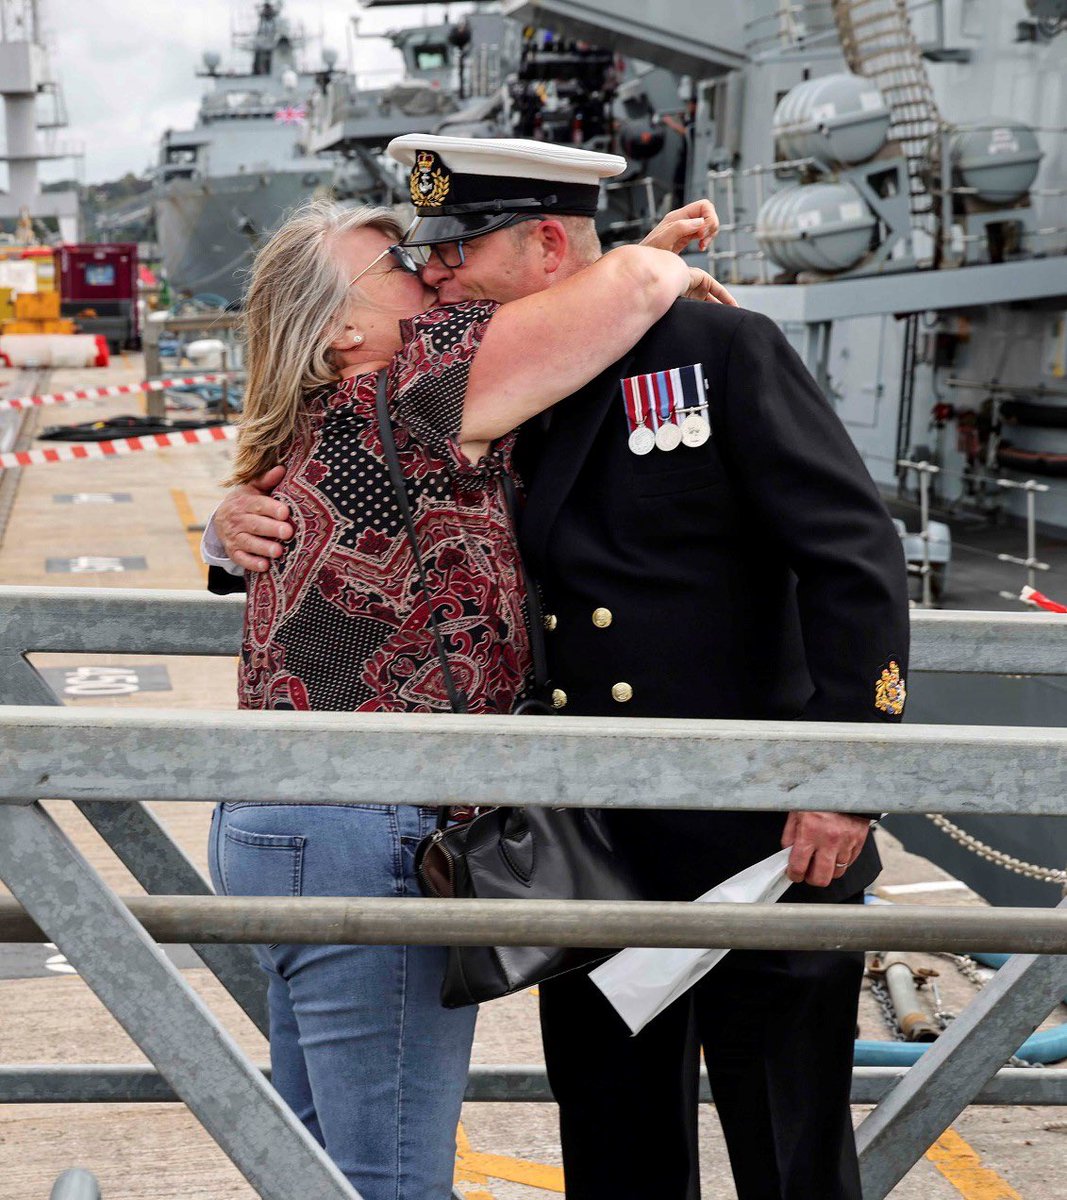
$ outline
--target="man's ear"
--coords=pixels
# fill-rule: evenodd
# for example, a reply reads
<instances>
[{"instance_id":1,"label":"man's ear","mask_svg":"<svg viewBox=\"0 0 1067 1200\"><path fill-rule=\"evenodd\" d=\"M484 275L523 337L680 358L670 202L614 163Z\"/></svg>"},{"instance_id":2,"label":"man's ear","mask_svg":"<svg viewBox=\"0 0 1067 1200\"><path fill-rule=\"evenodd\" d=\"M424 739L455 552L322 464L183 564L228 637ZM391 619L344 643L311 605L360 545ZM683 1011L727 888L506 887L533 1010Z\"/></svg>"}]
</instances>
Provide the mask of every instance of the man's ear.
<instances>
[{"instance_id":1,"label":"man's ear","mask_svg":"<svg viewBox=\"0 0 1067 1200\"><path fill-rule=\"evenodd\" d=\"M537 233L543 264L546 274L553 275L558 271L566 258L569 242L567 232L561 221L551 218L540 221L537 226Z\"/></svg>"}]
</instances>

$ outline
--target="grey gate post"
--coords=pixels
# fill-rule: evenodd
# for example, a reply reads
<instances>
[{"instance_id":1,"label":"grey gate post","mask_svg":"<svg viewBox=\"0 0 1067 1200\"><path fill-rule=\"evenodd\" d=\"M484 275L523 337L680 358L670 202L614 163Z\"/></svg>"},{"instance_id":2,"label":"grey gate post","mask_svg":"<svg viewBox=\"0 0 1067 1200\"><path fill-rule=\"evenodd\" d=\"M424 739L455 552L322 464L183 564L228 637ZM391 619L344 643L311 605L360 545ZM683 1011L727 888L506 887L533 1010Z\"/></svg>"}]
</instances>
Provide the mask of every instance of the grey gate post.
<instances>
[{"instance_id":1,"label":"grey gate post","mask_svg":"<svg viewBox=\"0 0 1067 1200\"><path fill-rule=\"evenodd\" d=\"M970 1103L1067 993L1067 956L1014 955L920 1058L857 1129L864 1200L882 1200ZM1067 909L1067 898L1058 907Z\"/></svg>"},{"instance_id":2,"label":"grey gate post","mask_svg":"<svg viewBox=\"0 0 1067 1200\"><path fill-rule=\"evenodd\" d=\"M77 800L75 805L148 894L214 894L211 886L145 804L135 801L119 805ZM194 944L192 948L261 1032L269 1035L269 1020L266 983L252 947L236 945ZM0 704L60 704L34 668L21 654L0 653Z\"/></svg>"},{"instance_id":3,"label":"grey gate post","mask_svg":"<svg viewBox=\"0 0 1067 1200\"><path fill-rule=\"evenodd\" d=\"M171 963L40 804L20 805L0 800L0 877L140 1048L264 1200L361 1200L352 1186Z\"/></svg>"}]
</instances>

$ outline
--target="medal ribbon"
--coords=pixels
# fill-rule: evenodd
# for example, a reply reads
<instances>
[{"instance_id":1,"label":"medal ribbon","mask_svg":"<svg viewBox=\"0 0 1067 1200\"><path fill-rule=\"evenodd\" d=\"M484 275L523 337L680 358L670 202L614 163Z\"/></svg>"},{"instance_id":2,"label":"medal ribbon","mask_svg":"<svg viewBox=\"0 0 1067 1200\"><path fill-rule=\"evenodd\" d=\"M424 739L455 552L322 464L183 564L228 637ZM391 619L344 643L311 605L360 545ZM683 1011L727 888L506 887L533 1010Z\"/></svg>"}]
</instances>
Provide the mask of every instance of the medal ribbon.
<instances>
[{"instance_id":1,"label":"medal ribbon","mask_svg":"<svg viewBox=\"0 0 1067 1200\"><path fill-rule=\"evenodd\" d=\"M673 422L673 413L672 390L670 384L670 372L657 372L651 378L654 382L657 398L657 413L660 425Z\"/></svg>"},{"instance_id":2,"label":"medal ribbon","mask_svg":"<svg viewBox=\"0 0 1067 1200\"><path fill-rule=\"evenodd\" d=\"M677 370L682 397L681 409L692 411L707 407L706 396L706 386L703 376L701 364L694 364Z\"/></svg>"},{"instance_id":3,"label":"medal ribbon","mask_svg":"<svg viewBox=\"0 0 1067 1200\"><path fill-rule=\"evenodd\" d=\"M654 433L659 427L659 420L657 412L654 391L652 385L652 375L643 375L634 378L649 418L649 425Z\"/></svg>"},{"instance_id":4,"label":"medal ribbon","mask_svg":"<svg viewBox=\"0 0 1067 1200\"><path fill-rule=\"evenodd\" d=\"M621 381L628 428L628 432L632 434L643 422L643 414L641 402L635 384L635 378L625 378Z\"/></svg>"}]
</instances>

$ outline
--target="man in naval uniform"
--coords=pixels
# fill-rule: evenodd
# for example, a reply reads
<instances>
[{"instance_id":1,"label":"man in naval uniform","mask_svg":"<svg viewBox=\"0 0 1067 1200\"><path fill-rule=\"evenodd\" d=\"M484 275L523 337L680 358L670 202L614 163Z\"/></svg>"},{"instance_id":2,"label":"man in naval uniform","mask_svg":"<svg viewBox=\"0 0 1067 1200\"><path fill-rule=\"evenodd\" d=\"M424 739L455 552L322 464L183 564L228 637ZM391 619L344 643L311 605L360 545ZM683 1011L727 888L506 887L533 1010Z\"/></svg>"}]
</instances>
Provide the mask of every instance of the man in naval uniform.
<instances>
[{"instance_id":1,"label":"man in naval uniform","mask_svg":"<svg viewBox=\"0 0 1067 1200\"><path fill-rule=\"evenodd\" d=\"M680 300L628 355L524 433L521 462L528 493L520 531L528 565L542 586L554 703L567 715L895 722L902 715L908 647L906 572L898 537L872 481L838 418L773 321L735 307ZM740 1200L861 1200L848 1096L862 954L736 951L635 1038L582 971L548 982L539 991L549 1079L558 1104L569 1200L692 1200L700 1194L696 1134L697 1045L702 1044ZM508 301L547 288L595 259L595 174L561 217L551 158L567 151L542 144L407 135L391 143L390 153L408 167L419 220L405 244L430 248L423 276L446 304L478 296ZM832 813L634 812L610 815L617 837L653 899L690 899L783 845L792 846L788 900L859 902L881 867L866 818ZM285 526L285 506L248 488L225 501L216 519L227 547L245 566L262 567ZM871 778L871 812L888 780Z\"/></svg>"}]
</instances>

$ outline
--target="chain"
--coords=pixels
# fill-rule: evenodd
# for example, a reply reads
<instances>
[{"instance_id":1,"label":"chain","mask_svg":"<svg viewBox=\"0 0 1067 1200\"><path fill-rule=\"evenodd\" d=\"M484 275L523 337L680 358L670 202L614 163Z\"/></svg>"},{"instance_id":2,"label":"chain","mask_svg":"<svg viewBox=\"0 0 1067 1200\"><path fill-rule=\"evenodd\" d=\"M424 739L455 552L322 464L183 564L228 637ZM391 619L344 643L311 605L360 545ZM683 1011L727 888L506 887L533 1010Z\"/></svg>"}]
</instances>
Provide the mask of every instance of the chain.
<instances>
[{"instance_id":1,"label":"chain","mask_svg":"<svg viewBox=\"0 0 1067 1200\"><path fill-rule=\"evenodd\" d=\"M906 1041L894 1010L888 988L883 979L868 975L870 993L878 1005L885 1025L895 1041ZM978 991L986 984L976 961L968 956L938 951L938 956L950 960L962 976L968 980ZM943 1031L957 1015L941 1008L939 992L935 989L935 1003L933 1017ZM1045 1064L1033 1063L1014 1055L1005 1064L1014 1067L1040 1067Z\"/></svg>"},{"instance_id":2,"label":"chain","mask_svg":"<svg viewBox=\"0 0 1067 1200\"><path fill-rule=\"evenodd\" d=\"M885 1024L894 1039L901 1042L906 1040L897 1020L888 989L883 980L873 976L869 978L870 992L878 1005Z\"/></svg>"},{"instance_id":3,"label":"chain","mask_svg":"<svg viewBox=\"0 0 1067 1200\"><path fill-rule=\"evenodd\" d=\"M1039 881L1059 884L1067 895L1067 870L1045 867L1030 863L996 849L983 842L940 814L926 814L928 819L955 841L977 855L1009 871Z\"/></svg>"},{"instance_id":4,"label":"chain","mask_svg":"<svg viewBox=\"0 0 1067 1200\"><path fill-rule=\"evenodd\" d=\"M986 981L980 971L979 964L969 956L937 951L939 957L943 957L953 963L959 973L973 985L977 991L984 987ZM1006 1065L1014 1067L1044 1067L1042 1063L1034 1063L1014 1055L1007 1060ZM935 1015L944 1029L949 1021L955 1019L955 1013L938 1011Z\"/></svg>"}]
</instances>

